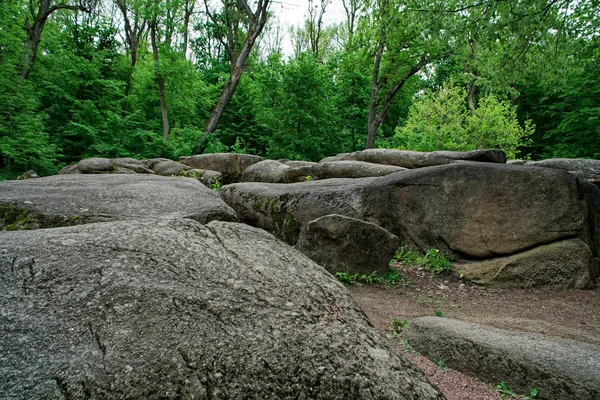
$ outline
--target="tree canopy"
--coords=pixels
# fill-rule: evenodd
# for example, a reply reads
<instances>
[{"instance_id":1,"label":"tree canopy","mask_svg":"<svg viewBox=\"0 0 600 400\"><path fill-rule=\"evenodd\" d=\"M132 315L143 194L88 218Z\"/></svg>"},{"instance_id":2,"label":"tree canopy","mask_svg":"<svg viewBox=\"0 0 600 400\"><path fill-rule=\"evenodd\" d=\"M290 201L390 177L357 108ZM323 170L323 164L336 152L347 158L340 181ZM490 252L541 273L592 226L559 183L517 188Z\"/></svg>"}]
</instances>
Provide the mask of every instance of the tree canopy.
<instances>
[{"instance_id":1,"label":"tree canopy","mask_svg":"<svg viewBox=\"0 0 600 400\"><path fill-rule=\"evenodd\" d=\"M0 179L10 179L32 168L42 175L56 173L60 167L87 157L175 158L197 152L235 151L275 158L318 160L326 156L376 146L417 150L463 150L485 147L501 147L512 158L586 157L600 159L600 3L594 0L573 3L567 0L312 0L306 3L304 23L285 28L272 1L220 0L30 0L4 0L0 2L0 136ZM344 11L343 21L331 22L332 6ZM285 39L291 41L291 51L283 53Z\"/></svg>"}]
</instances>

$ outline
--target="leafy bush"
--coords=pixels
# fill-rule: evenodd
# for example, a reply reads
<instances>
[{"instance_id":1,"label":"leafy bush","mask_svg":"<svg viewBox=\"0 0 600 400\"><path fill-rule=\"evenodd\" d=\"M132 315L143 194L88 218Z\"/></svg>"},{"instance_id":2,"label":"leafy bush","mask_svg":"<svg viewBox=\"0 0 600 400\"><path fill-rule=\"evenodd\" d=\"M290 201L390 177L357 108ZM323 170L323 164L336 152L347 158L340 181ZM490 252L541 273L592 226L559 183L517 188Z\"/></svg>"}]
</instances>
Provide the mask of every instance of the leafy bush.
<instances>
[{"instance_id":1,"label":"leafy bush","mask_svg":"<svg viewBox=\"0 0 600 400\"><path fill-rule=\"evenodd\" d=\"M375 271L369 275L363 274L361 275L357 273L353 274L350 274L346 272L336 272L335 276L344 286L362 286L363 283L369 284L376 283L385 283L390 286L407 285L411 282L407 280L394 268L389 268L384 276L377 276L377 271Z\"/></svg>"},{"instance_id":2,"label":"leafy bush","mask_svg":"<svg viewBox=\"0 0 600 400\"><path fill-rule=\"evenodd\" d=\"M530 121L526 121L523 127L519 125L516 108L511 106L509 101L504 101L490 95L481 98L475 110L468 111L466 97L467 93L465 89L451 84L436 91L428 91L422 96L417 98L410 111L405 125L397 127L394 143L397 148L409 150L424 151L452 150L457 151L463 151L486 148L499 148L505 151L509 158L515 158L518 147L527 144L535 129Z\"/></svg>"},{"instance_id":3,"label":"leafy bush","mask_svg":"<svg viewBox=\"0 0 600 400\"><path fill-rule=\"evenodd\" d=\"M400 247L394 256L395 260L408 264L422 266L434 273L439 274L443 272L452 272L452 265L446 255L438 249L430 249L423 255L416 250L404 247Z\"/></svg>"}]
</instances>

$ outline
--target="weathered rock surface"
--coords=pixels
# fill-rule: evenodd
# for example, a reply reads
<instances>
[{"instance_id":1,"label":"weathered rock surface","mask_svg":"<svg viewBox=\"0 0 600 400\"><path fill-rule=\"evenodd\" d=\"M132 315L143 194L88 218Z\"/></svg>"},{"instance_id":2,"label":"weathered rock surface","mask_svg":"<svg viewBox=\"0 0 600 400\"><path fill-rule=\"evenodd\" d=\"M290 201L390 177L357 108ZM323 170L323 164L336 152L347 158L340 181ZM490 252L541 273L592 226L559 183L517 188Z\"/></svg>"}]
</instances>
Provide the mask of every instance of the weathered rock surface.
<instances>
[{"instance_id":1,"label":"weathered rock surface","mask_svg":"<svg viewBox=\"0 0 600 400\"><path fill-rule=\"evenodd\" d=\"M272 233L277 237L292 245L296 243L301 228L310 222L320 217L331 214L337 214L360 219L363 212L360 198L362 189L377 178L361 178L359 179L331 179L316 181L287 184L267 183L241 183L228 185L222 188L220 192L222 199L235 210L241 221L266 230Z\"/></svg>"},{"instance_id":2,"label":"weathered rock surface","mask_svg":"<svg viewBox=\"0 0 600 400\"><path fill-rule=\"evenodd\" d=\"M166 176L171 176L175 175L177 176L186 171L191 169L190 167L184 164L170 160L165 160L154 163L151 168L157 175Z\"/></svg>"},{"instance_id":3,"label":"weathered rock surface","mask_svg":"<svg viewBox=\"0 0 600 400\"><path fill-rule=\"evenodd\" d=\"M582 159L571 159L557 158L555 159L550 159L539 161L530 161L525 164L528 166L542 167L565 170L580 178L585 179L597 185L600 185L600 160Z\"/></svg>"},{"instance_id":4,"label":"weathered rock surface","mask_svg":"<svg viewBox=\"0 0 600 400\"><path fill-rule=\"evenodd\" d=\"M443 358L449 367L476 376L490 383L504 382L517 393L528 393L534 386L537 390L537 399L560 400L594 400L600 398L600 346L566 339L550 338L542 335L511 332L478 324L437 317L422 317L409 321L403 333L409 338L411 346L431 359Z\"/></svg>"},{"instance_id":5,"label":"weathered rock surface","mask_svg":"<svg viewBox=\"0 0 600 400\"><path fill-rule=\"evenodd\" d=\"M308 166L294 168L297 174L304 176L310 176L314 179L349 178L375 177L388 175L395 172L406 170L406 168L399 167L391 165L386 165L360 161L333 161L329 162L323 162Z\"/></svg>"},{"instance_id":6,"label":"weathered rock surface","mask_svg":"<svg viewBox=\"0 0 600 400\"><path fill-rule=\"evenodd\" d=\"M374 222L422 250L436 248L469 258L482 258L511 254L560 239L577 236L584 227L586 216L585 205L579 196L580 188L577 179L567 172L546 168L524 167L486 163L462 163L401 172L379 178L363 189L361 201L367 212L364 219Z\"/></svg>"},{"instance_id":7,"label":"weathered rock surface","mask_svg":"<svg viewBox=\"0 0 600 400\"><path fill-rule=\"evenodd\" d=\"M578 239L569 239L539 246L529 250L504 257L466 263L454 263L454 272L468 280L491 287L510 288L529 288L543 286L555 287L559 289L586 289L591 287L592 283L591 277L592 255L587 245Z\"/></svg>"},{"instance_id":8,"label":"weathered rock surface","mask_svg":"<svg viewBox=\"0 0 600 400\"><path fill-rule=\"evenodd\" d=\"M105 158L90 158L79 161L77 164L70 165L65 167L58 172L58 175L81 174L130 174L134 173L147 174L154 174L154 172L141 161L130 158L117 158L113 159Z\"/></svg>"},{"instance_id":9,"label":"weathered rock surface","mask_svg":"<svg viewBox=\"0 0 600 400\"><path fill-rule=\"evenodd\" d=\"M301 182L308 179L313 180L340 178L358 178L383 176L406 169L400 167L356 161L338 161L315 163L293 167L283 163L271 160L265 160L248 167L245 171L241 180L245 182L290 183Z\"/></svg>"},{"instance_id":10,"label":"weathered rock surface","mask_svg":"<svg viewBox=\"0 0 600 400\"><path fill-rule=\"evenodd\" d=\"M253 155L229 153L216 153L212 154L208 154L196 155L188 157L180 157L180 162L192 168L206 170L210 170L220 172L223 177L223 183L227 184L241 181L244 170L250 166L261 161L261 157Z\"/></svg>"},{"instance_id":11,"label":"weathered rock surface","mask_svg":"<svg viewBox=\"0 0 600 400\"><path fill-rule=\"evenodd\" d=\"M296 169L277 161L271 160L264 160L250 166L243 172L242 179L243 182L254 182L277 183L286 183L301 182L305 180L307 176L300 176L300 174L295 172Z\"/></svg>"},{"instance_id":12,"label":"weathered rock surface","mask_svg":"<svg viewBox=\"0 0 600 400\"><path fill-rule=\"evenodd\" d=\"M0 229L10 230L43 228L73 225L92 222L147 217L176 216L190 218L203 223L215 220L236 221L237 217L234 211L221 200L217 194L193 179L159 177L154 175L82 175L55 176L23 181L12 181L0 182Z\"/></svg>"},{"instance_id":13,"label":"weathered rock surface","mask_svg":"<svg viewBox=\"0 0 600 400\"><path fill-rule=\"evenodd\" d=\"M0 328L0 394L10 399L73 398L256 399L286 398L323 399L443 399L418 369L405 360L371 325L345 289L318 265L263 231L240 224L213 222L204 226L188 219L121 221L65 228L0 233L0 303L3 307Z\"/></svg>"},{"instance_id":14,"label":"weathered rock surface","mask_svg":"<svg viewBox=\"0 0 600 400\"><path fill-rule=\"evenodd\" d=\"M299 167L311 166L319 163L307 161L289 160L285 160L283 161L279 161L282 162L284 164L294 168Z\"/></svg>"},{"instance_id":15,"label":"weathered rock surface","mask_svg":"<svg viewBox=\"0 0 600 400\"><path fill-rule=\"evenodd\" d=\"M32 179L39 178L38 174L33 170L29 170L17 177L17 181L18 180Z\"/></svg>"},{"instance_id":16,"label":"weathered rock surface","mask_svg":"<svg viewBox=\"0 0 600 400\"><path fill-rule=\"evenodd\" d=\"M301 231L296 247L300 251L318 264L324 266L330 273L342 272L364 274L369 275L376 271L381 275L385 273L393 256L399 245L398 237L376 225L356 219L334 214L321 217L307 224Z\"/></svg>"},{"instance_id":17,"label":"weathered rock surface","mask_svg":"<svg viewBox=\"0 0 600 400\"><path fill-rule=\"evenodd\" d=\"M407 168L420 168L448 164L457 162L472 161L495 163L506 163L506 154L501 150L496 149L478 150L463 152L444 151L432 152L420 152L384 149L369 149L351 153L344 153L337 156L331 157L321 160L321 162L340 161L351 160L390 165Z\"/></svg>"},{"instance_id":18,"label":"weathered rock surface","mask_svg":"<svg viewBox=\"0 0 600 400\"><path fill-rule=\"evenodd\" d=\"M585 180L581 180L580 184L587 207L587 219L586 228L579 237L590 247L593 257L592 279L595 280L600 276L600 188L597 186Z\"/></svg>"}]
</instances>

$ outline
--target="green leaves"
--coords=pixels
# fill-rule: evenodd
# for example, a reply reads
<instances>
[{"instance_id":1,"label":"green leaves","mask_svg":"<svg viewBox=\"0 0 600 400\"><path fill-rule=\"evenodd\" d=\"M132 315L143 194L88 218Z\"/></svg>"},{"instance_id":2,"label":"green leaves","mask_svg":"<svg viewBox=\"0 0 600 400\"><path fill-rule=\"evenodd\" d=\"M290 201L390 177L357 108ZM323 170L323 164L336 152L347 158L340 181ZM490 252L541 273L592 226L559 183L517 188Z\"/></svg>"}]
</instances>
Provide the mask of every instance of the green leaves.
<instances>
[{"instance_id":1,"label":"green leaves","mask_svg":"<svg viewBox=\"0 0 600 400\"><path fill-rule=\"evenodd\" d=\"M509 101L502 101L495 97L490 95L481 98L477 107L470 113L467 108L466 97L466 90L451 84L436 91L428 91L421 97L417 98L411 110L406 125L397 127L394 142L398 148L419 151L433 151L446 150L463 151L486 148L499 148L505 151L509 158L515 158L519 147L528 143L528 139L535 129L529 120L522 127L518 121L515 108L510 106Z\"/></svg>"}]
</instances>

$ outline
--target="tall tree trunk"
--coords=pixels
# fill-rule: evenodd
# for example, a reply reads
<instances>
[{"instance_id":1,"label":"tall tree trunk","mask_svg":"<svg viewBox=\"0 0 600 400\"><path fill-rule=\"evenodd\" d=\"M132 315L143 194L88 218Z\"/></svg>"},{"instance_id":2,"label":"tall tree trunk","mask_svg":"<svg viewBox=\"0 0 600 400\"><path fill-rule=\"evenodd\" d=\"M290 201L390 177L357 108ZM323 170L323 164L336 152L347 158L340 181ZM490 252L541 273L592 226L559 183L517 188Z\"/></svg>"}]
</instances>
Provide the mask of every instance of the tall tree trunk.
<instances>
[{"instance_id":1,"label":"tall tree trunk","mask_svg":"<svg viewBox=\"0 0 600 400\"><path fill-rule=\"evenodd\" d=\"M160 73L159 56L158 51L156 34L157 28L157 22L155 18L150 24L151 38L151 45L153 53L154 67L159 90L160 104L162 120L163 139L167 140L169 136L169 124L167 108L166 103L166 97L164 79Z\"/></svg>"},{"instance_id":2,"label":"tall tree trunk","mask_svg":"<svg viewBox=\"0 0 600 400\"><path fill-rule=\"evenodd\" d=\"M51 6L51 0L40 0L37 12L34 16L33 3L30 3L30 10L31 14L27 19L23 27L27 34L25 46L22 57L22 67L21 74L23 78L28 79L37 58L38 49L41 39L43 29L48 18L53 12L62 9L76 11L90 12L88 9L81 5L57 4ZM30 17L32 21L30 23Z\"/></svg>"},{"instance_id":3,"label":"tall tree trunk","mask_svg":"<svg viewBox=\"0 0 600 400\"><path fill-rule=\"evenodd\" d=\"M231 69L230 78L221 92L218 102L213 110L205 128L205 132L209 134L214 133L226 107L231 99L239 83L242 74L246 66L247 59L257 39L260 35L267 21L268 15L268 10L271 0L259 0L254 3L258 3L256 12L253 12L246 0L239 0L238 3L242 10L249 17L249 23L248 32L242 46L237 55L234 47L236 43L232 43L221 38L220 39L230 55L231 63ZM218 25L218 21L214 15L209 12L208 0L204 0L208 16Z\"/></svg>"},{"instance_id":4,"label":"tall tree trunk","mask_svg":"<svg viewBox=\"0 0 600 400\"><path fill-rule=\"evenodd\" d=\"M239 84L243 70L239 68L232 72L225 86L222 90L218 101L215 107L212 112L205 129L205 133L213 133L216 129L224 111L227 105L230 101L233 95Z\"/></svg>"}]
</instances>

